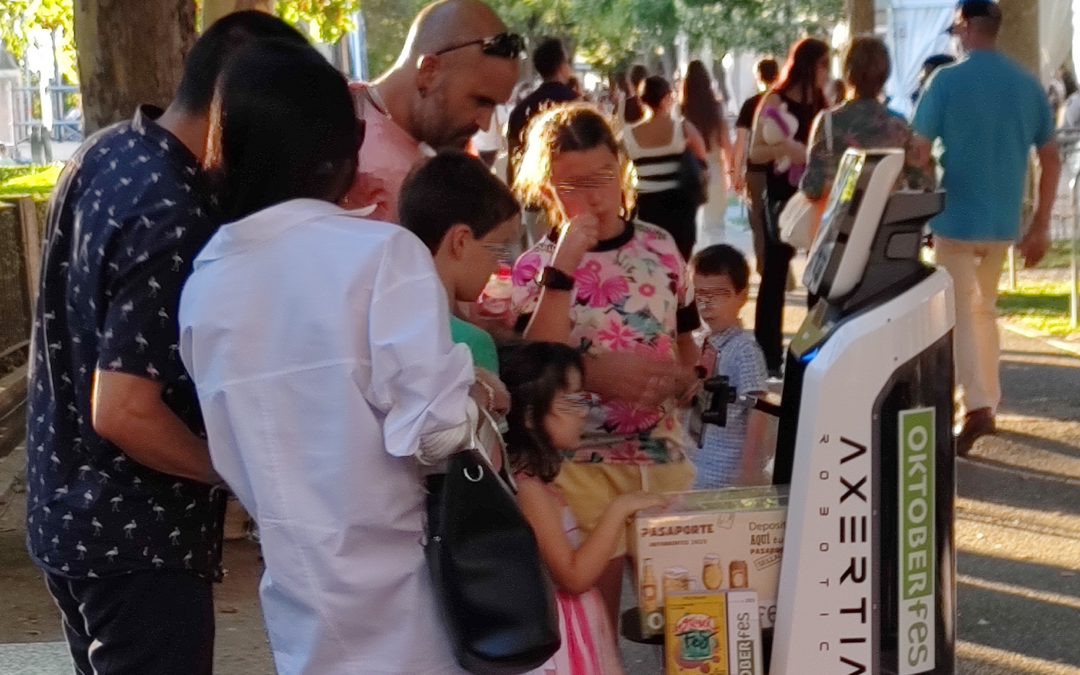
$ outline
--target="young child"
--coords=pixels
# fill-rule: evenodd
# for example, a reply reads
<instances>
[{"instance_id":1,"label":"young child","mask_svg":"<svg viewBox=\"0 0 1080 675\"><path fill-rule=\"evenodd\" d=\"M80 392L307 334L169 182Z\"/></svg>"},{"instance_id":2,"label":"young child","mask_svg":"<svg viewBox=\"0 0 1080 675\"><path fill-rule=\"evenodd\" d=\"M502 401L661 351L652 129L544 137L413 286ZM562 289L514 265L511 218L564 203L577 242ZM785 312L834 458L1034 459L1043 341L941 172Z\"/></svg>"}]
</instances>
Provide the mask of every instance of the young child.
<instances>
[{"instance_id":1,"label":"young child","mask_svg":"<svg viewBox=\"0 0 1080 675\"><path fill-rule=\"evenodd\" d=\"M477 159L459 151L445 151L412 170L403 183L398 208L400 224L415 234L431 250L437 272L446 288L451 309L459 302L475 302L499 264L510 260L509 247L519 237L520 207L510 190ZM466 344L471 350L475 365L493 374L499 372L495 342L485 330L451 315L451 336L455 342ZM495 381L487 380L489 402L494 403L500 388ZM477 378L484 384L487 375L480 373Z\"/></svg>"},{"instance_id":2,"label":"young child","mask_svg":"<svg viewBox=\"0 0 1080 675\"><path fill-rule=\"evenodd\" d=\"M686 491L693 482L693 467L684 455L683 434L676 410L681 399L697 382L693 367L699 354L691 334L700 324L684 262L671 235L656 227L630 220L634 193L631 166L607 119L589 104L570 104L542 112L531 125L514 187L523 200L546 209L554 229L515 262L513 306L527 339L563 343L583 352L589 388L605 397L590 408L582 446L569 454L557 481L585 535L593 531L612 502L622 494L644 490L653 493ZM617 617L626 548L621 536L598 585L613 623Z\"/></svg>"},{"instance_id":3,"label":"young child","mask_svg":"<svg viewBox=\"0 0 1080 675\"><path fill-rule=\"evenodd\" d=\"M508 416L509 430L506 436L506 455L517 480L519 505L535 533L540 553L557 587L562 646L549 662L534 672L538 675L619 675L623 672L614 634L602 600L594 586L614 552L629 517L641 509L665 505L665 498L640 492L624 494L610 502L590 534L583 537L561 493L551 484L563 465L563 453L575 450L581 441L590 395L582 391L583 371L580 353L563 344L539 342L504 348L501 375L511 393L514 404Z\"/></svg>"},{"instance_id":4,"label":"young child","mask_svg":"<svg viewBox=\"0 0 1080 675\"><path fill-rule=\"evenodd\" d=\"M700 365L709 376L726 376L738 396L759 394L765 390L767 371L763 353L752 334L742 328L738 315L748 299L749 266L741 252L731 246L720 244L703 249L695 255L691 264L696 301L702 318L709 331L702 348ZM744 407L728 405L726 426L703 425L699 448L693 458L698 473L693 489L714 489L740 484L751 485L759 478L761 469L759 449L764 431L764 417Z\"/></svg>"}]
</instances>

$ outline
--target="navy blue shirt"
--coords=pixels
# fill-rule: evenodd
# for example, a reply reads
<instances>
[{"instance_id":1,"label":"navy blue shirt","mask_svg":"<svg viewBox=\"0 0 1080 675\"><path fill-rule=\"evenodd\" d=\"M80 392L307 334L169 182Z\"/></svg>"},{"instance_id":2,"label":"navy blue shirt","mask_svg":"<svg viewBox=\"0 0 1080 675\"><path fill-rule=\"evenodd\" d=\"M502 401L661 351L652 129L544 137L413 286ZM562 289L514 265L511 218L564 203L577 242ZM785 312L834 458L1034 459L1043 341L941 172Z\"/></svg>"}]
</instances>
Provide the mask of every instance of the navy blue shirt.
<instances>
[{"instance_id":1,"label":"navy blue shirt","mask_svg":"<svg viewBox=\"0 0 1080 675\"><path fill-rule=\"evenodd\" d=\"M578 97L574 90L564 83L552 81L542 83L529 95L522 100L511 112L508 123L508 142L511 153L525 144L523 135L533 117L547 108L557 104L575 101Z\"/></svg>"},{"instance_id":2,"label":"navy blue shirt","mask_svg":"<svg viewBox=\"0 0 1080 675\"><path fill-rule=\"evenodd\" d=\"M195 256L216 229L212 197L195 157L180 141L153 121L161 111L144 105L130 121L111 126L87 141L64 169L50 203L42 274L32 342L27 441L27 536L30 555L42 569L70 578L105 577L152 569L186 570L210 578L220 578L221 533L225 494L205 484L168 475L140 465L93 431L90 402L95 368L153 379L163 385L163 400L192 431L205 436L194 388L179 358L177 312L181 290Z\"/></svg>"}]
</instances>

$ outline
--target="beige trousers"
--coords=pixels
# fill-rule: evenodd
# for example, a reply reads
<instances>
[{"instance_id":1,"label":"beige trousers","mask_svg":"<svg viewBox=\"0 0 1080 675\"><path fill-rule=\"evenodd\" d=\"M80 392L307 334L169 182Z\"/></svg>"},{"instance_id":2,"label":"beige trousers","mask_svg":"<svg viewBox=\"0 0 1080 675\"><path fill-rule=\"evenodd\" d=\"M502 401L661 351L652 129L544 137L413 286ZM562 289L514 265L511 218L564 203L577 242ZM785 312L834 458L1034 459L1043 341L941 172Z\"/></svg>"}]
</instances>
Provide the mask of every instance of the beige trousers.
<instances>
[{"instance_id":1,"label":"beige trousers","mask_svg":"<svg viewBox=\"0 0 1080 675\"><path fill-rule=\"evenodd\" d=\"M983 408L996 412L1001 399L999 368L1000 350L996 305L1000 274L1010 244L1006 242L981 242L950 239L935 235L934 244L937 263L948 271L954 282L956 321L954 333L954 353L957 383L961 389L964 408L968 412Z\"/></svg>"}]
</instances>

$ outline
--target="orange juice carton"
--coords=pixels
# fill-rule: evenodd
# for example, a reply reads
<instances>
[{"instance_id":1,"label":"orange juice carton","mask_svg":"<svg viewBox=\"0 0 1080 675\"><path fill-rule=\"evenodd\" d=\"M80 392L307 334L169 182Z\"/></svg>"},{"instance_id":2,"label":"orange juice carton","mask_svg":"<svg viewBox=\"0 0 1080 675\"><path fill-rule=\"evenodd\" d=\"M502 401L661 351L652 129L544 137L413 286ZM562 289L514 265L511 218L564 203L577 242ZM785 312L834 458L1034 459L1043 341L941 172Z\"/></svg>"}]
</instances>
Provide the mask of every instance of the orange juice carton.
<instances>
[{"instance_id":1,"label":"orange juice carton","mask_svg":"<svg viewBox=\"0 0 1080 675\"><path fill-rule=\"evenodd\" d=\"M664 632L666 598L679 594L729 590L756 590L759 606L758 622L762 628L772 627L775 618L777 594L786 520L787 489L768 486L682 493L675 495L667 509L642 512L635 517L630 546L636 562L637 586L641 635L652 638Z\"/></svg>"},{"instance_id":2,"label":"orange juice carton","mask_svg":"<svg viewBox=\"0 0 1080 675\"><path fill-rule=\"evenodd\" d=\"M754 591L712 591L703 593L673 594L665 601L665 646L667 675L762 675L761 630L758 618L758 599Z\"/></svg>"}]
</instances>

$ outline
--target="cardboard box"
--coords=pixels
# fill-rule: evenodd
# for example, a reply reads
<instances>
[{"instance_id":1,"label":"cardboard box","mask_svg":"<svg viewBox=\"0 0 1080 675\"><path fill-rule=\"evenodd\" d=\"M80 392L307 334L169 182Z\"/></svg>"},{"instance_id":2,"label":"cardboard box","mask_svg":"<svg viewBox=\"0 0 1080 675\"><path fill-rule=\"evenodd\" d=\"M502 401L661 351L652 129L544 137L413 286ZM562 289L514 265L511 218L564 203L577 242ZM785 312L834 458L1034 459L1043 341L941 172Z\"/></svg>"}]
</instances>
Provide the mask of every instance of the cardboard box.
<instances>
[{"instance_id":1,"label":"cardboard box","mask_svg":"<svg viewBox=\"0 0 1080 675\"><path fill-rule=\"evenodd\" d=\"M713 591L699 594L674 594L667 597L665 605L665 651L667 663L667 675L761 675L763 666L762 659L761 630L758 618L758 595L752 591Z\"/></svg>"},{"instance_id":2,"label":"cardboard box","mask_svg":"<svg viewBox=\"0 0 1080 675\"><path fill-rule=\"evenodd\" d=\"M756 590L759 604L759 624L764 629L774 624L780 566L786 521L787 489L768 486L682 493L663 512L638 513L630 546L637 564L637 584L642 636L651 637L664 633L664 599L669 595L732 589Z\"/></svg>"}]
</instances>

